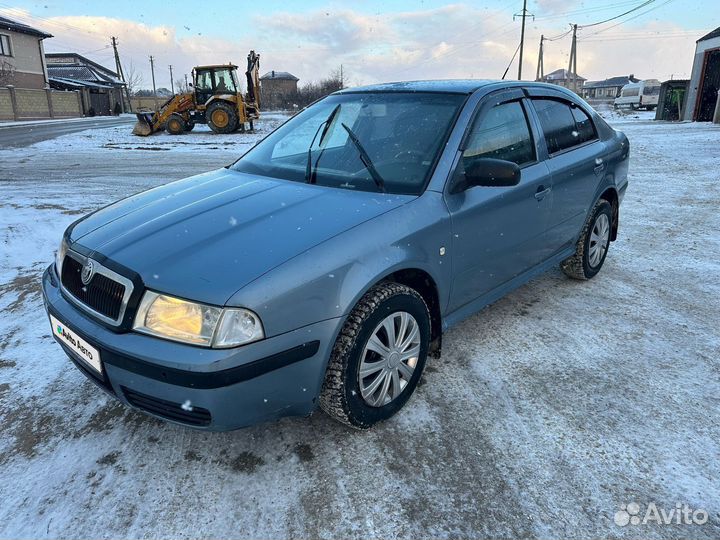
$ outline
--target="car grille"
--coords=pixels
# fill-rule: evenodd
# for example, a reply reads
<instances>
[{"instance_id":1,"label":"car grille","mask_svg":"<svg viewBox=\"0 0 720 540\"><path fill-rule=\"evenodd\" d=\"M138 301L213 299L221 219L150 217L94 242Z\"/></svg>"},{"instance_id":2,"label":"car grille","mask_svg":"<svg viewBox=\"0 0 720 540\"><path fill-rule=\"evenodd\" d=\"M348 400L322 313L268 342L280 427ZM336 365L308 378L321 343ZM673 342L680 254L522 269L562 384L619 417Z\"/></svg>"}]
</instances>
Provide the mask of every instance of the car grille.
<instances>
[{"instance_id":1,"label":"car grille","mask_svg":"<svg viewBox=\"0 0 720 540\"><path fill-rule=\"evenodd\" d=\"M96 273L87 285L82 284L81 275L83 264L72 256L66 255L62 267L61 282L66 291L76 299L96 312L116 322L121 313L126 287L122 284L101 273Z\"/></svg>"},{"instance_id":2,"label":"car grille","mask_svg":"<svg viewBox=\"0 0 720 540\"><path fill-rule=\"evenodd\" d=\"M139 393L122 386L123 393L130 404L138 408L167 419L195 426L208 426L211 421L211 413L206 409L189 405L183 408L183 405Z\"/></svg>"}]
</instances>

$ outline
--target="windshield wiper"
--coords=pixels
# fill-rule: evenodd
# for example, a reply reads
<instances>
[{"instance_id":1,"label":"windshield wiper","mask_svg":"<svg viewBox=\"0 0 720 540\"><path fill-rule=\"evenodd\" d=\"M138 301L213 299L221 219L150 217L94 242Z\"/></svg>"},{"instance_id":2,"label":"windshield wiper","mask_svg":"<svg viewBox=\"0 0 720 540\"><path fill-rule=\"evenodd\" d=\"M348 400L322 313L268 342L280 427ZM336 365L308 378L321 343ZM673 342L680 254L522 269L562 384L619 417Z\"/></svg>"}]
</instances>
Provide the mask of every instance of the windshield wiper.
<instances>
[{"instance_id":1,"label":"windshield wiper","mask_svg":"<svg viewBox=\"0 0 720 540\"><path fill-rule=\"evenodd\" d=\"M341 104L338 104L329 115L326 120L319 125L309 147L307 157L305 177L305 183L315 183L317 166L321 156L325 149L322 145L328 132L330 127L341 107ZM316 139L320 131L323 127L318 144L321 148L322 147L314 165L312 163L312 149Z\"/></svg>"},{"instance_id":2,"label":"windshield wiper","mask_svg":"<svg viewBox=\"0 0 720 540\"><path fill-rule=\"evenodd\" d=\"M386 192L384 180L375 167L370 157L354 133L345 123L341 123L342 127L346 130L350 139L357 148L361 160L370 174L379 189L384 193Z\"/></svg>"}]
</instances>

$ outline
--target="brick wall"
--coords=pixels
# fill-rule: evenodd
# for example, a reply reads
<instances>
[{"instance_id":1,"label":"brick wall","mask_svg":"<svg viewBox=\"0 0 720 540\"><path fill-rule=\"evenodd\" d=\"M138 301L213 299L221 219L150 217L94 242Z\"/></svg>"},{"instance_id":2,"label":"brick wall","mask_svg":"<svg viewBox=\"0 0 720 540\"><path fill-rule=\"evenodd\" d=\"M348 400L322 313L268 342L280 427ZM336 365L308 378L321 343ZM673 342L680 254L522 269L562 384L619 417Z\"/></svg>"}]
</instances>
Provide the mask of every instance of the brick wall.
<instances>
[{"instance_id":1,"label":"brick wall","mask_svg":"<svg viewBox=\"0 0 720 540\"><path fill-rule=\"evenodd\" d=\"M78 91L64 91L27 89L6 87L0 89L0 121L7 120L28 120L58 118L83 117Z\"/></svg>"},{"instance_id":2,"label":"brick wall","mask_svg":"<svg viewBox=\"0 0 720 540\"><path fill-rule=\"evenodd\" d=\"M77 92L55 91L51 91L51 96L53 111L55 118L70 117L78 117L82 116L80 109L80 105Z\"/></svg>"},{"instance_id":3,"label":"brick wall","mask_svg":"<svg viewBox=\"0 0 720 540\"><path fill-rule=\"evenodd\" d=\"M133 111L136 111L141 108L145 108L155 110L155 99L152 97L132 97L131 100ZM160 106L169 98L165 97L158 97L157 102L158 106Z\"/></svg>"},{"instance_id":4,"label":"brick wall","mask_svg":"<svg viewBox=\"0 0 720 540\"><path fill-rule=\"evenodd\" d=\"M14 120L13 108L9 89L4 88L0 88L0 120Z\"/></svg>"},{"instance_id":5,"label":"brick wall","mask_svg":"<svg viewBox=\"0 0 720 540\"><path fill-rule=\"evenodd\" d=\"M36 119L49 118L50 114L46 90L24 89L15 89L16 97L17 115L18 119Z\"/></svg>"}]
</instances>

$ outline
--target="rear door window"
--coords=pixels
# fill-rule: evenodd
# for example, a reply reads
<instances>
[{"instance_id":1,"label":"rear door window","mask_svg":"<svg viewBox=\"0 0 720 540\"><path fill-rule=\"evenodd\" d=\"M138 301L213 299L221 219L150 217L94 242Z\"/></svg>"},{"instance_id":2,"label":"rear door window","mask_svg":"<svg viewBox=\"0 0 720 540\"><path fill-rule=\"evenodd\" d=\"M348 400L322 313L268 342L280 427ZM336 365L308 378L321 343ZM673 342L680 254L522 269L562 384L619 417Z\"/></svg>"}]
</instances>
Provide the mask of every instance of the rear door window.
<instances>
[{"instance_id":1,"label":"rear door window","mask_svg":"<svg viewBox=\"0 0 720 540\"><path fill-rule=\"evenodd\" d=\"M571 107L571 111L575 120L577 137L577 144L581 144L592 140L596 138L595 129L592 120L583 110L578 107Z\"/></svg>"},{"instance_id":2,"label":"rear door window","mask_svg":"<svg viewBox=\"0 0 720 540\"><path fill-rule=\"evenodd\" d=\"M565 101L546 98L534 98L532 100L540 121L544 134L549 153L553 154L582 144L596 138L595 129L591 119L585 112Z\"/></svg>"},{"instance_id":3,"label":"rear door window","mask_svg":"<svg viewBox=\"0 0 720 540\"><path fill-rule=\"evenodd\" d=\"M470 136L463 155L463 161L479 158L492 158L510 161L520 165L536 161L534 144L530 132L526 116L522 104L516 101L501 104L494 107L485 115L476 120L471 129Z\"/></svg>"}]
</instances>

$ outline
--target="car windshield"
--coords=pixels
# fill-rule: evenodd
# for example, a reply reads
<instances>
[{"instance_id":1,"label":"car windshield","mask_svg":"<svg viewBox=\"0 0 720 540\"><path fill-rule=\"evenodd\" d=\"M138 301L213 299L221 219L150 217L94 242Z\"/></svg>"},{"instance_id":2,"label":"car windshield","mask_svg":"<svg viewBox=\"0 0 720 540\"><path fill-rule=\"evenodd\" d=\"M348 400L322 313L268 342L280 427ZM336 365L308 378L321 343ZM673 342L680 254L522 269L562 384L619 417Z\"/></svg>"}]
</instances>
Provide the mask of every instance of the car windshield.
<instances>
[{"instance_id":1,"label":"car windshield","mask_svg":"<svg viewBox=\"0 0 720 540\"><path fill-rule=\"evenodd\" d=\"M423 190L461 106L466 99L466 95L434 93L379 93L352 93L332 95L303 111L270 135L236 162L231 168L238 171L300 182L310 182L325 186L362 191L383 191L396 194L420 194Z\"/></svg>"}]
</instances>

